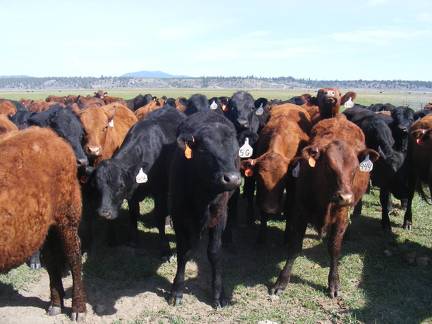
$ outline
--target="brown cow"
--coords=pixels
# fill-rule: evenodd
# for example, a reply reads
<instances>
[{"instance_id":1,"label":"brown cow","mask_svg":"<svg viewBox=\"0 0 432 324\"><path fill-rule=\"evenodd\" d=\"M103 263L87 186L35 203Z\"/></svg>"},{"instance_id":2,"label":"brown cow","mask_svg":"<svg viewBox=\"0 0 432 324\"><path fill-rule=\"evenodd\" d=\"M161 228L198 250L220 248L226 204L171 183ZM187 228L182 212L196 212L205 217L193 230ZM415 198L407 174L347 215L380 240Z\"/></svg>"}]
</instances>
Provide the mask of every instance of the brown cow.
<instances>
[{"instance_id":1,"label":"brown cow","mask_svg":"<svg viewBox=\"0 0 432 324\"><path fill-rule=\"evenodd\" d=\"M76 102L81 109L83 109L93 107L101 107L105 105L105 103L102 99L95 97L88 96L82 97L84 96L78 96L76 100Z\"/></svg>"},{"instance_id":2,"label":"brown cow","mask_svg":"<svg viewBox=\"0 0 432 324\"><path fill-rule=\"evenodd\" d=\"M43 246L43 254L50 281L51 300L48 310L48 315L55 315L60 314L63 308L63 298L65 294L62 283L64 256L71 269L73 281L72 296L72 320L80 320L84 318L86 308L84 287L81 277L81 266L80 243L78 235L78 228L81 216L81 195L80 188L77 178L76 157L71 147L51 130L34 127L21 131L11 132L0 139L0 149L2 156L0 160L0 216L0 272L4 273L26 261L35 251Z\"/></svg>"},{"instance_id":3,"label":"brown cow","mask_svg":"<svg viewBox=\"0 0 432 324\"><path fill-rule=\"evenodd\" d=\"M65 105L66 101L65 103L66 99L66 96L60 96L50 95L44 100L47 102L51 102L64 103Z\"/></svg>"},{"instance_id":4,"label":"brown cow","mask_svg":"<svg viewBox=\"0 0 432 324\"><path fill-rule=\"evenodd\" d=\"M135 116L136 116L138 120L140 120L144 118L151 112L158 109L162 108L164 104L163 100L159 100L161 99L157 100L152 100L151 102L144 106L140 108L135 111Z\"/></svg>"},{"instance_id":5,"label":"brown cow","mask_svg":"<svg viewBox=\"0 0 432 324\"><path fill-rule=\"evenodd\" d=\"M10 121L6 115L0 114L0 136L1 136L6 133L11 131L18 130L17 126L11 121Z\"/></svg>"},{"instance_id":6,"label":"brown cow","mask_svg":"<svg viewBox=\"0 0 432 324\"><path fill-rule=\"evenodd\" d=\"M48 102L46 101L40 100L34 101L36 100L32 100L29 102L22 102L29 112L42 112L47 110L54 105L59 105L66 106L62 103L60 103L53 101Z\"/></svg>"},{"instance_id":7,"label":"brown cow","mask_svg":"<svg viewBox=\"0 0 432 324\"><path fill-rule=\"evenodd\" d=\"M186 112L185 111L187 107L187 98L183 97L178 97L175 101L175 105L176 109L177 109L182 112Z\"/></svg>"},{"instance_id":8,"label":"brown cow","mask_svg":"<svg viewBox=\"0 0 432 324\"><path fill-rule=\"evenodd\" d=\"M0 100L0 115L5 115L10 117L16 114L17 110L14 104L8 100Z\"/></svg>"},{"instance_id":9,"label":"brown cow","mask_svg":"<svg viewBox=\"0 0 432 324\"><path fill-rule=\"evenodd\" d=\"M403 227L410 229L412 225L412 201L414 194L416 188L419 192L421 197L427 201L427 197L423 190L423 184L428 185L431 196L432 196L432 115L428 115L412 124L410 131L410 136L408 154L409 167L408 194L408 200L406 212L404 218L404 222Z\"/></svg>"},{"instance_id":10,"label":"brown cow","mask_svg":"<svg viewBox=\"0 0 432 324\"><path fill-rule=\"evenodd\" d=\"M352 102L356 99L356 93L351 91L347 92L346 94L342 96L339 90L334 88L323 88L318 91L317 96L317 101L320 115L320 119L330 118L335 117L337 113L339 113L340 106L343 105L349 101Z\"/></svg>"},{"instance_id":11,"label":"brown cow","mask_svg":"<svg viewBox=\"0 0 432 324\"><path fill-rule=\"evenodd\" d=\"M93 159L96 166L102 160L110 158L113 154L121 145L128 131L137 121L137 119L132 111L125 106L118 103L114 103L100 107L92 107L82 110L79 114L83 127L86 133L84 149L88 156Z\"/></svg>"},{"instance_id":12,"label":"brown cow","mask_svg":"<svg viewBox=\"0 0 432 324\"><path fill-rule=\"evenodd\" d=\"M292 178L287 176L288 167L295 156L299 153L299 149L303 148L307 144L311 127L310 118L306 110L297 105L288 103L285 104L273 106L270 112L269 120L260 133L259 139L256 145L257 154L258 158L242 161L242 168L245 172L246 176L251 175L252 171L256 175L257 183L257 204L261 213L261 227L258 239L260 243L265 242L266 238L268 217L281 212L282 208L282 200L285 187L288 194L293 193L293 187ZM287 204L293 199L287 198Z\"/></svg>"},{"instance_id":13,"label":"brown cow","mask_svg":"<svg viewBox=\"0 0 432 324\"><path fill-rule=\"evenodd\" d=\"M103 100L105 104L110 104L115 102L120 103L123 105L127 106L127 104L125 100L123 98L110 96L105 96L104 95Z\"/></svg>"},{"instance_id":14,"label":"brown cow","mask_svg":"<svg viewBox=\"0 0 432 324\"><path fill-rule=\"evenodd\" d=\"M302 244L307 224L312 224L321 235L327 232L329 233L328 248L331 260L328 280L330 296L335 298L338 294L339 284L338 263L344 234L349 222L349 209L355 205L361 198L368 186L370 165L379 157L378 153L370 149L366 149L364 134L359 127L347 120L345 116L338 114L336 118L325 119L316 124L311 131L311 139L309 145L302 150L302 156L294 166L292 170L292 176L297 177L295 198L290 219L288 233L288 254L286 264L270 292L275 295L285 289L290 279L291 271L294 261L302 249Z\"/></svg>"}]
</instances>

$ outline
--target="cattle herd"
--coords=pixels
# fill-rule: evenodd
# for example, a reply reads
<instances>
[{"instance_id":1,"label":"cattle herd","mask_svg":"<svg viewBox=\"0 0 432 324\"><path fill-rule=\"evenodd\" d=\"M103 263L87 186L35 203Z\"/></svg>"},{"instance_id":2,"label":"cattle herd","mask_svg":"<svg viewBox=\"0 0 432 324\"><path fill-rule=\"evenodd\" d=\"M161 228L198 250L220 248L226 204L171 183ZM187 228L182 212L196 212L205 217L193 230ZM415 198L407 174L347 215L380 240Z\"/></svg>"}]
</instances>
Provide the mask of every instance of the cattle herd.
<instances>
[{"instance_id":1,"label":"cattle herd","mask_svg":"<svg viewBox=\"0 0 432 324\"><path fill-rule=\"evenodd\" d=\"M161 257L166 259L171 253L165 231L167 217L171 218L176 238L177 270L168 302L175 306L182 302L186 265L192 249L198 244L204 231L208 231L209 242L207 251L212 273L212 307L224 307L228 301L223 289L221 247L235 245L231 228L237 221L237 204L243 179L243 194L247 202L245 212L249 223L255 223L255 208L259 210L260 228L256 242L263 243L267 240L267 220L282 213L286 218L285 242L288 253L286 263L270 292L277 295L287 287L294 261L301 251L307 224L312 225L321 236L327 234L330 258L329 293L332 298L338 296L340 289L338 265L344 235L349 225L351 207L354 217L361 214L362 198L370 185L379 186L383 231L391 231L389 216L392 193L406 209L403 226L407 230L413 226L411 203L416 190L425 201L430 199L424 189L425 184L432 193L432 113L432 104L417 112L407 107L396 107L390 104L375 104L367 107L355 103L356 92L348 92L342 95L338 89L323 88L314 95L306 94L284 101L261 98L255 100L248 92L238 91L230 97L209 98L198 93L188 98L157 98L150 95L141 95L129 100L109 96L101 90L93 96L50 96L43 101L0 99L0 272L6 272L28 260L33 268L40 267L39 255L49 274L51 299L47 314L56 315L62 312L64 292L62 278L65 265L69 266L73 277L72 320L83 320L86 310L86 297L81 275L81 252L92 247L92 234L96 216L109 220L117 219L123 201L127 200L129 208L129 238L127 244L133 247L137 246L138 234L139 203L146 197L154 198L154 214L159 232Z\"/></svg>"}]
</instances>

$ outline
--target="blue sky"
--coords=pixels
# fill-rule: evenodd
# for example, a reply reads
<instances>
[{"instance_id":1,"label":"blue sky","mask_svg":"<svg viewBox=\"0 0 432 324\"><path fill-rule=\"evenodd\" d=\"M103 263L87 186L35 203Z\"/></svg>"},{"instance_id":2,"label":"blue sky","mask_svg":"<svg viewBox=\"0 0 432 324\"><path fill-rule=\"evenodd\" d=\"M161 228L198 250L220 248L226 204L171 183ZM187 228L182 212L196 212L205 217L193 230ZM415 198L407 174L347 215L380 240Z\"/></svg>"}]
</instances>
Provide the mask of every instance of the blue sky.
<instances>
[{"instance_id":1,"label":"blue sky","mask_svg":"<svg viewBox=\"0 0 432 324\"><path fill-rule=\"evenodd\" d=\"M285 76L318 79L387 79L432 80L432 0L309 1L274 0L258 1L196 1L192 0L170 1L135 1L131 0L113 1L9 1L0 0L0 28L1 32L0 75L65 76L88 76L115 75L142 70L161 70L169 73L196 76L234 75Z\"/></svg>"}]
</instances>

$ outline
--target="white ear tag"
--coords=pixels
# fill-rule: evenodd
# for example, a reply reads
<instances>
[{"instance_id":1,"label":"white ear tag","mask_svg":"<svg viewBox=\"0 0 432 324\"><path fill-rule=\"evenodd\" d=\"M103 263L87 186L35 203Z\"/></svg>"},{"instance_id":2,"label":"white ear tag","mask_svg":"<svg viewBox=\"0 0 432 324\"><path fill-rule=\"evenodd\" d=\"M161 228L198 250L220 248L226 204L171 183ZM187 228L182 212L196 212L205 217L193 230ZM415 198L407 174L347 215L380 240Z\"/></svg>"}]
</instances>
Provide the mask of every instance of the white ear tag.
<instances>
[{"instance_id":1,"label":"white ear tag","mask_svg":"<svg viewBox=\"0 0 432 324\"><path fill-rule=\"evenodd\" d=\"M365 159L360 163L359 168L361 172L368 172L372 171L373 167L373 162L369 159L369 155L366 155Z\"/></svg>"},{"instance_id":2,"label":"white ear tag","mask_svg":"<svg viewBox=\"0 0 432 324\"><path fill-rule=\"evenodd\" d=\"M348 108L352 108L354 106L354 102L353 102L351 97L349 97L348 102L347 100L344 104L344 107L348 109Z\"/></svg>"},{"instance_id":3,"label":"white ear tag","mask_svg":"<svg viewBox=\"0 0 432 324\"><path fill-rule=\"evenodd\" d=\"M264 112L264 110L262 105L262 103L258 109L257 109L255 113L257 116L261 116Z\"/></svg>"},{"instance_id":4,"label":"white ear tag","mask_svg":"<svg viewBox=\"0 0 432 324\"><path fill-rule=\"evenodd\" d=\"M145 183L148 181L148 177L146 173L144 173L142 168L141 167L136 177L136 181L138 184Z\"/></svg>"},{"instance_id":5,"label":"white ear tag","mask_svg":"<svg viewBox=\"0 0 432 324\"><path fill-rule=\"evenodd\" d=\"M294 178L298 178L299 177L300 169L300 164L298 161L295 166L292 170L292 175Z\"/></svg>"},{"instance_id":6,"label":"white ear tag","mask_svg":"<svg viewBox=\"0 0 432 324\"><path fill-rule=\"evenodd\" d=\"M115 120L111 119L108 124L108 128L109 127L113 128L114 126L114 121Z\"/></svg>"},{"instance_id":7,"label":"white ear tag","mask_svg":"<svg viewBox=\"0 0 432 324\"><path fill-rule=\"evenodd\" d=\"M212 110L216 110L218 106L216 102L214 100L210 106L211 111Z\"/></svg>"},{"instance_id":8,"label":"white ear tag","mask_svg":"<svg viewBox=\"0 0 432 324\"><path fill-rule=\"evenodd\" d=\"M251 157L253 153L253 149L249 144L249 138L247 138L246 137L245 142L239 150L239 157L242 158L247 158Z\"/></svg>"}]
</instances>

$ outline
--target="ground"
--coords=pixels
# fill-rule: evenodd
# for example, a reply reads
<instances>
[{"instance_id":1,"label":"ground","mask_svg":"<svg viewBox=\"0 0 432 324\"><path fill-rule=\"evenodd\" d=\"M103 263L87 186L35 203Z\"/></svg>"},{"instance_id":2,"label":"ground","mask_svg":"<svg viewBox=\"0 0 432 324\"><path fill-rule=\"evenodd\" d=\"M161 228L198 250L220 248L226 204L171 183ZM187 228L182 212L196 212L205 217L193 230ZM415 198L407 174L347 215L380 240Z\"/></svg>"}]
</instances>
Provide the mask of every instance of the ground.
<instances>
[{"instance_id":1,"label":"ground","mask_svg":"<svg viewBox=\"0 0 432 324\"><path fill-rule=\"evenodd\" d=\"M400 228L403 212L396 208L392 218L393 236L384 236L379 222L380 210L377 191L373 190L365 199L364 213L359 219L352 219L350 236L344 243L340 269L342 296L333 300L328 297L326 288L329 263L325 240L320 240L313 229L308 229L303 254L296 260L291 284L279 298L271 299L268 293L268 286L275 281L279 271L284 263L285 249L282 243L284 222L277 220L270 222L270 238L267 246L258 246L255 242L257 226L246 227L241 220L235 231L236 251L225 251L224 268L225 289L232 295L232 304L222 310L214 310L209 306L211 297L210 271L206 256L206 240L205 236L192 261L188 263L186 289L183 305L176 307L169 306L165 300L175 274L176 264L175 257L169 262L162 262L158 256L157 232L152 226L152 217L146 214L151 210L151 200L144 201L141 205L143 215L140 227L140 248L135 251L127 247L107 248L100 239L90 255L84 259L83 273L88 297L88 311L86 323L162 323L243 322L256 323L260 321L312 323L321 322L373 322L404 323L432 322L431 261L432 233L432 221L429 216L430 207L419 199L415 199L414 226L410 232ZM51 318L44 313L49 299L49 282L45 270L32 271L24 265L0 277L0 323L62 323L68 321L66 314ZM69 274L64 280L67 293L65 314L70 312L70 293L71 279ZM124 240L125 216L117 221L119 241ZM176 246L172 231L168 227L172 247ZM100 222L98 228L102 234L106 225ZM239 205L240 211L244 210L243 202Z\"/></svg>"},{"instance_id":2,"label":"ground","mask_svg":"<svg viewBox=\"0 0 432 324\"><path fill-rule=\"evenodd\" d=\"M206 236L202 239L200 247L194 254L194 260L188 263L185 295L183 305L176 307L169 306L166 300L176 269L175 257L169 262L160 261L157 234L151 215L152 203L149 199L141 203L140 243L137 251L126 247L108 248L103 239L107 224L100 220L97 227L98 239L92 252L83 259L83 274L88 297L86 323L226 323L239 322L256 323L262 321L293 323L357 323L407 323L432 322L432 220L430 216L431 207L416 197L414 204L414 225L411 231L402 230L403 211L396 208L392 215L393 235L386 235L381 231L378 192L373 190L365 198L363 216L352 220L350 236L344 243L340 267L342 295L332 301L327 294L327 281L329 262L325 239L319 239L313 229L308 229L303 252L294 265L292 281L285 292L277 299L270 298L268 290L284 264L285 248L282 244L284 221L276 219L270 222L269 240L266 246L258 246L255 242L259 225L246 226L241 218L234 232L236 251L224 251L224 281L226 290L232 297L232 303L222 310L213 310L210 306L211 287L209 265L206 255ZM71 277L67 273L64 282L66 291L65 314L50 318L45 312L49 299L48 277L45 270L32 271L25 264L0 277L0 323L67 323L71 300ZM386 102L403 105L403 100L430 101L431 94L395 94L390 98L376 92L363 94L359 99L360 103ZM264 92L257 90L253 95L286 98L303 92L298 90L290 92ZM125 240L126 216L126 209L116 223L119 241ZM189 92L142 90L138 92L186 96L198 91L192 88ZM113 91L112 95L134 96L137 92ZM211 92L198 90L210 96L233 93L229 91ZM175 238L171 229L167 227L172 248L175 249ZM33 98L44 98L48 93L32 92ZM26 93L14 93L14 98L29 97ZM245 208L242 199L239 208L241 216ZM0 97L12 98L12 94L0 93ZM400 203L394 199L396 207Z\"/></svg>"}]
</instances>

